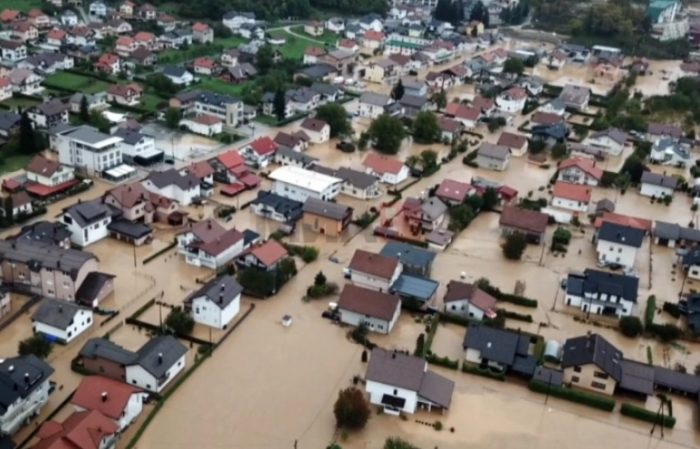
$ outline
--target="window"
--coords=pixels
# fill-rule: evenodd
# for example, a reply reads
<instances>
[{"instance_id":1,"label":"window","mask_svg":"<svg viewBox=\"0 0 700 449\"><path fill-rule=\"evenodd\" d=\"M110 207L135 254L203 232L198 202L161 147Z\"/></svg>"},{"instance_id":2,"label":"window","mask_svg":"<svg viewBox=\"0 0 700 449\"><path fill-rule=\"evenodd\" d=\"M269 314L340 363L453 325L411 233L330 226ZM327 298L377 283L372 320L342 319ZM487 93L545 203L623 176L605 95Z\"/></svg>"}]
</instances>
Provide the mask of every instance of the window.
<instances>
[{"instance_id":1,"label":"window","mask_svg":"<svg viewBox=\"0 0 700 449\"><path fill-rule=\"evenodd\" d=\"M594 373L594 377L605 380L606 379L608 379L608 374L602 372L596 371Z\"/></svg>"},{"instance_id":2,"label":"window","mask_svg":"<svg viewBox=\"0 0 700 449\"><path fill-rule=\"evenodd\" d=\"M578 383L580 380L581 379L577 376L572 376L571 381L573 383Z\"/></svg>"},{"instance_id":3,"label":"window","mask_svg":"<svg viewBox=\"0 0 700 449\"><path fill-rule=\"evenodd\" d=\"M574 372L580 373L581 371L581 367L579 366L574 366Z\"/></svg>"},{"instance_id":4,"label":"window","mask_svg":"<svg viewBox=\"0 0 700 449\"><path fill-rule=\"evenodd\" d=\"M602 390L605 390L606 388L606 384L594 381L592 382L591 383L591 387Z\"/></svg>"}]
</instances>

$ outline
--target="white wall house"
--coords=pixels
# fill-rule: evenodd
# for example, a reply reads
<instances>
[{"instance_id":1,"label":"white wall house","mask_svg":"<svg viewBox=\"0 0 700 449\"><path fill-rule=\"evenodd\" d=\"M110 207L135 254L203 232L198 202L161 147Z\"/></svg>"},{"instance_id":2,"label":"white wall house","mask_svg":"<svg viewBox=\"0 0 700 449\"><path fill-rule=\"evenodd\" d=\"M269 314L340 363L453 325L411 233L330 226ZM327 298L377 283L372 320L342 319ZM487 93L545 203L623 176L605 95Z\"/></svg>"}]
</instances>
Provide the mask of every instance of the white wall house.
<instances>
[{"instance_id":1,"label":"white wall house","mask_svg":"<svg viewBox=\"0 0 700 449\"><path fill-rule=\"evenodd\" d=\"M598 232L596 247L599 263L607 265L613 264L618 265L630 270L634 267L637 254L643 242L644 234L640 229L619 225L608 222L604 222Z\"/></svg>"},{"instance_id":2,"label":"white wall house","mask_svg":"<svg viewBox=\"0 0 700 449\"><path fill-rule=\"evenodd\" d=\"M7 386L0 418L0 434L7 435L13 435L31 418L39 414L49 398L50 380L53 369L47 364L35 356L31 355L6 358L0 362L0 381ZM29 373L30 385L26 390L20 387L25 381L25 373Z\"/></svg>"},{"instance_id":3,"label":"white wall house","mask_svg":"<svg viewBox=\"0 0 700 449\"><path fill-rule=\"evenodd\" d=\"M396 281L403 271L403 265L396 259L363 250L356 250L345 273L346 277L350 279L351 283L360 287L386 293Z\"/></svg>"},{"instance_id":4,"label":"white wall house","mask_svg":"<svg viewBox=\"0 0 700 449\"><path fill-rule=\"evenodd\" d=\"M586 313L615 316L619 318L632 315L637 301L639 279L636 277L588 269L582 274L570 274L567 279L566 288L565 304L577 308Z\"/></svg>"},{"instance_id":5,"label":"white wall house","mask_svg":"<svg viewBox=\"0 0 700 449\"><path fill-rule=\"evenodd\" d=\"M338 312L340 316L340 321L346 324L357 327L364 324L369 331L383 334L389 334L398 320L401 310L401 301L397 296L360 287L350 284L346 284L338 301Z\"/></svg>"},{"instance_id":6,"label":"white wall house","mask_svg":"<svg viewBox=\"0 0 700 449\"><path fill-rule=\"evenodd\" d=\"M109 230L107 229L112 220L112 213L110 208L102 203L100 199L85 202L81 202L65 209L60 217L60 221L66 225L68 231L71 232L71 242L76 245L83 247L87 246L109 236Z\"/></svg>"},{"instance_id":7,"label":"white wall house","mask_svg":"<svg viewBox=\"0 0 700 449\"><path fill-rule=\"evenodd\" d=\"M134 364L126 366L126 382L152 392L159 393L181 372L185 369L187 349L175 338L169 335L152 338L137 352L138 358Z\"/></svg>"},{"instance_id":8,"label":"white wall house","mask_svg":"<svg viewBox=\"0 0 700 449\"><path fill-rule=\"evenodd\" d=\"M83 169L90 175L98 175L106 170L122 164L121 137L111 136L100 132L94 128L87 126L81 126L76 128L70 128L63 132L58 133L55 137L55 143L59 156L60 163Z\"/></svg>"},{"instance_id":9,"label":"white wall house","mask_svg":"<svg viewBox=\"0 0 700 449\"><path fill-rule=\"evenodd\" d=\"M676 177L653 173L649 171L644 171L640 181L641 186L640 189L640 194L648 197L660 199L667 196L673 196L678 181Z\"/></svg>"},{"instance_id":10,"label":"white wall house","mask_svg":"<svg viewBox=\"0 0 700 449\"><path fill-rule=\"evenodd\" d=\"M42 335L50 341L54 341L65 344L68 344L93 325L93 314L92 310L76 305L75 303L62 300L48 298L44 299L32 317L34 332Z\"/></svg>"},{"instance_id":11,"label":"white wall house","mask_svg":"<svg viewBox=\"0 0 700 449\"><path fill-rule=\"evenodd\" d=\"M409 168L404 163L397 159L392 158L374 153L369 153L363 162L365 173L372 175L380 179L381 182L392 185L397 185L407 179L410 173Z\"/></svg>"},{"instance_id":12,"label":"white wall house","mask_svg":"<svg viewBox=\"0 0 700 449\"><path fill-rule=\"evenodd\" d=\"M206 284L186 300L195 322L218 329L225 329L228 325L239 313L242 288L233 277L226 275L217 278Z\"/></svg>"},{"instance_id":13,"label":"white wall house","mask_svg":"<svg viewBox=\"0 0 700 449\"><path fill-rule=\"evenodd\" d=\"M326 201L335 198L341 190L342 179L338 178L313 171L290 165L278 168L269 175L269 178L275 181L273 191L276 194L297 201L303 202L310 197Z\"/></svg>"},{"instance_id":14,"label":"white wall house","mask_svg":"<svg viewBox=\"0 0 700 449\"><path fill-rule=\"evenodd\" d=\"M142 185L148 190L161 195L178 202L181 206L188 206L197 198L201 196L200 183L196 177L188 173L181 173L174 169L170 169L162 172L151 172L147 178L142 181Z\"/></svg>"},{"instance_id":15,"label":"white wall house","mask_svg":"<svg viewBox=\"0 0 700 449\"><path fill-rule=\"evenodd\" d=\"M51 187L59 185L72 180L75 177L73 169L59 163L59 162L47 159L40 155L36 155L26 167L26 176L28 181L37 183L44 186Z\"/></svg>"},{"instance_id":16,"label":"white wall house","mask_svg":"<svg viewBox=\"0 0 700 449\"><path fill-rule=\"evenodd\" d=\"M188 248L185 253L185 259L187 263L195 266L208 268L215 270L221 268L238 256L244 251L244 243L243 234L234 229L231 229L211 240L198 243Z\"/></svg>"},{"instance_id":17,"label":"white wall house","mask_svg":"<svg viewBox=\"0 0 700 449\"><path fill-rule=\"evenodd\" d=\"M95 410L99 411L108 418L112 419L117 425L119 433L125 429L136 420L143 410L143 405L148 397L147 393L134 386L103 376L96 375L83 377L70 402L78 412L82 411Z\"/></svg>"},{"instance_id":18,"label":"white wall house","mask_svg":"<svg viewBox=\"0 0 700 449\"><path fill-rule=\"evenodd\" d=\"M587 212L590 204L591 192L587 186L577 184L573 184L565 182L557 182L553 188L552 199L552 206L563 209L576 212Z\"/></svg>"}]
</instances>

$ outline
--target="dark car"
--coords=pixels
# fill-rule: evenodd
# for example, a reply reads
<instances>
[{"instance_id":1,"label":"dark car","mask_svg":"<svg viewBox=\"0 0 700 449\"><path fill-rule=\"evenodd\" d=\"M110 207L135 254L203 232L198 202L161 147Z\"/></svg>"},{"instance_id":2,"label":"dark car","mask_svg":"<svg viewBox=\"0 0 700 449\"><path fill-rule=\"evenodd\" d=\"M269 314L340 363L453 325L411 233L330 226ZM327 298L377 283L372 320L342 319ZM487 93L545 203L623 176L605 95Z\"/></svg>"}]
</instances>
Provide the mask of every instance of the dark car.
<instances>
[{"instance_id":1,"label":"dark car","mask_svg":"<svg viewBox=\"0 0 700 449\"><path fill-rule=\"evenodd\" d=\"M347 153L351 153L355 151L356 147L355 146L352 142L342 141L336 144L336 148L342 151Z\"/></svg>"}]
</instances>

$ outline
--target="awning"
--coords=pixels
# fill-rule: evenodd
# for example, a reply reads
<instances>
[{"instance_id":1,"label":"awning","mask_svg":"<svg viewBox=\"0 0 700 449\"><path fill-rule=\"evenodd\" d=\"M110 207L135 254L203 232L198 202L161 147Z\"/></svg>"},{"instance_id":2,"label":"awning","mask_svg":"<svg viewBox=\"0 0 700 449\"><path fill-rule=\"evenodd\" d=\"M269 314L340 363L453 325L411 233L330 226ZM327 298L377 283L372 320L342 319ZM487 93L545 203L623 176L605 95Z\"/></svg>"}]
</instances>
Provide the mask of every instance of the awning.
<instances>
[{"instance_id":1,"label":"awning","mask_svg":"<svg viewBox=\"0 0 700 449\"><path fill-rule=\"evenodd\" d=\"M125 179L132 176L136 174L136 169L126 164L122 164L120 165L104 171L105 177L116 180Z\"/></svg>"},{"instance_id":2,"label":"awning","mask_svg":"<svg viewBox=\"0 0 700 449\"><path fill-rule=\"evenodd\" d=\"M46 186L41 184L35 183L29 183L25 184L25 190L32 195L44 198L54 195L69 189L80 183L80 180L74 179L54 186Z\"/></svg>"}]
</instances>

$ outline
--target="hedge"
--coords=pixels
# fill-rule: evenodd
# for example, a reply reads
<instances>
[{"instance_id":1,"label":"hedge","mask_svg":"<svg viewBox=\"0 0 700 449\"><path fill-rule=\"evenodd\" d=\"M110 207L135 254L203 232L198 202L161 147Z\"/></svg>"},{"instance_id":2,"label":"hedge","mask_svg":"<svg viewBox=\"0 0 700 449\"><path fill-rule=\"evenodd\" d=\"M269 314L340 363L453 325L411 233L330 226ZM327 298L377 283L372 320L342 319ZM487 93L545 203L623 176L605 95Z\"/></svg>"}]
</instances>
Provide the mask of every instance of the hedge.
<instances>
[{"instance_id":1,"label":"hedge","mask_svg":"<svg viewBox=\"0 0 700 449\"><path fill-rule=\"evenodd\" d=\"M505 381L505 372L494 372L486 367L486 369L475 366L468 363L462 363L462 372L466 373L479 375L485 377L500 381Z\"/></svg>"},{"instance_id":2,"label":"hedge","mask_svg":"<svg viewBox=\"0 0 700 449\"><path fill-rule=\"evenodd\" d=\"M523 314L503 309L498 310L498 314L503 316L504 318L522 321L530 323L534 322L532 315L528 314Z\"/></svg>"},{"instance_id":3,"label":"hedge","mask_svg":"<svg viewBox=\"0 0 700 449\"><path fill-rule=\"evenodd\" d=\"M654 412L630 403L623 403L620 410L621 414L632 418L652 423L660 424L668 428L674 428L676 421L676 417L665 415L662 416Z\"/></svg>"},{"instance_id":4,"label":"hedge","mask_svg":"<svg viewBox=\"0 0 700 449\"><path fill-rule=\"evenodd\" d=\"M145 265L154 259L158 257L168 251L172 249L177 245L177 241L173 241L173 242L162 249L151 255L142 260L142 264Z\"/></svg>"},{"instance_id":5,"label":"hedge","mask_svg":"<svg viewBox=\"0 0 700 449\"><path fill-rule=\"evenodd\" d=\"M433 353L429 353L426 357L426 361L432 364L441 366L450 369L457 370L459 365L459 360L453 360L447 357L441 357Z\"/></svg>"},{"instance_id":6,"label":"hedge","mask_svg":"<svg viewBox=\"0 0 700 449\"><path fill-rule=\"evenodd\" d=\"M656 298L654 295L650 295L647 301L645 312L645 319L644 324L648 331L652 327L655 313L656 311Z\"/></svg>"},{"instance_id":7,"label":"hedge","mask_svg":"<svg viewBox=\"0 0 700 449\"><path fill-rule=\"evenodd\" d=\"M611 412L615 406L615 400L599 395L569 388L549 385L543 382L532 380L529 384L529 389L535 392L546 394L550 394L551 396L577 403L601 410Z\"/></svg>"},{"instance_id":8,"label":"hedge","mask_svg":"<svg viewBox=\"0 0 700 449\"><path fill-rule=\"evenodd\" d=\"M496 298L502 301L507 302L526 307L537 308L538 304L537 300L513 294L504 293L498 288L489 284L488 282L477 282L479 288L483 290Z\"/></svg>"}]
</instances>

